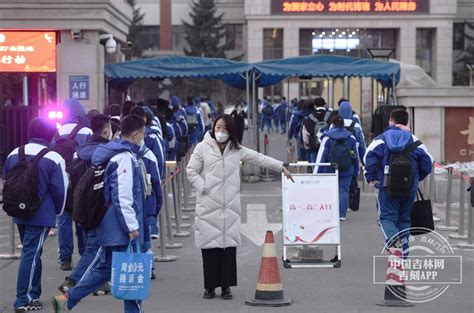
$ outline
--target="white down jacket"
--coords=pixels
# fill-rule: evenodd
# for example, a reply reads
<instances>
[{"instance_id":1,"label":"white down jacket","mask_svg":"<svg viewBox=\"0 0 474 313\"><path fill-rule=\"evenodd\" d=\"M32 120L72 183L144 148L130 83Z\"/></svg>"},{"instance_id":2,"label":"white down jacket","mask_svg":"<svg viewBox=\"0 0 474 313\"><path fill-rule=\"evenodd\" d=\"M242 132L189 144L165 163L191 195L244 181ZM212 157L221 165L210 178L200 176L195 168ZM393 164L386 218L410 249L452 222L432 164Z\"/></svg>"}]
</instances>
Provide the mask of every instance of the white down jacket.
<instances>
[{"instance_id":1,"label":"white down jacket","mask_svg":"<svg viewBox=\"0 0 474 313\"><path fill-rule=\"evenodd\" d=\"M195 246L202 249L234 247L241 245L240 231L241 217L240 190L240 161L246 162L280 172L283 168L284 163L245 147L230 149L229 143L222 154L215 139L207 132L202 142L197 145L186 168L188 179L197 191L195 219Z\"/></svg>"}]
</instances>

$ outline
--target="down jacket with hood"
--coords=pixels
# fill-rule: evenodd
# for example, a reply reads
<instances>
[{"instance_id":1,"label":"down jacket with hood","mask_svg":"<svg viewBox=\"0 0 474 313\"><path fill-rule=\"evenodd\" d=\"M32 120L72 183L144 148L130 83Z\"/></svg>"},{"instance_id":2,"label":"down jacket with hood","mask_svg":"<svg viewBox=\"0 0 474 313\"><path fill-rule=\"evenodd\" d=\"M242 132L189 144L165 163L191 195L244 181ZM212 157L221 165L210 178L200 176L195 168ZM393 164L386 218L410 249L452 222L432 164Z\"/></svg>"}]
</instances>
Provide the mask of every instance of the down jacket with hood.
<instances>
[{"instance_id":1,"label":"down jacket with hood","mask_svg":"<svg viewBox=\"0 0 474 313\"><path fill-rule=\"evenodd\" d=\"M240 190L241 186L240 177L240 161L247 162L257 166L268 168L275 171L281 171L284 163L242 146L240 149L230 147L230 142L222 153L215 139L207 131L202 142L197 145L186 168L188 179L197 191L197 195L195 219L195 246L202 249L236 247L241 245L240 231L241 217Z\"/></svg>"},{"instance_id":2,"label":"down jacket with hood","mask_svg":"<svg viewBox=\"0 0 474 313\"><path fill-rule=\"evenodd\" d=\"M63 105L65 112L65 120L61 127L58 130L58 135L61 137L65 137L69 135L78 124L83 126L78 132L74 138L79 146L87 143L88 139L92 134L92 130L88 127L90 123L86 115L85 109L79 101L75 99L68 99L64 101ZM52 144L54 147L55 141L53 138Z\"/></svg>"}]
</instances>

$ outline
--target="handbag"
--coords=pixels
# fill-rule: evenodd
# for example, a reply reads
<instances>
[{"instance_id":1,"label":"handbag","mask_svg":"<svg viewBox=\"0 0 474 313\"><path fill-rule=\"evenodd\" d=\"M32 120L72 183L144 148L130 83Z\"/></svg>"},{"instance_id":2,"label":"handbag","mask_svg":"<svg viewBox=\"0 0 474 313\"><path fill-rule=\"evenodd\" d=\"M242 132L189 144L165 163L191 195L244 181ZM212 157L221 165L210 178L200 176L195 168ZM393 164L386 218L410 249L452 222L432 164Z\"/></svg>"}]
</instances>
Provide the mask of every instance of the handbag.
<instances>
[{"instance_id":1,"label":"handbag","mask_svg":"<svg viewBox=\"0 0 474 313\"><path fill-rule=\"evenodd\" d=\"M419 235L429 233L435 229L434 224L432 207L430 199L424 199L423 195L418 188L417 194L417 198L413 205L412 209L411 218L411 236Z\"/></svg>"},{"instance_id":2,"label":"handbag","mask_svg":"<svg viewBox=\"0 0 474 313\"><path fill-rule=\"evenodd\" d=\"M353 211L357 211L359 210L360 202L360 191L361 191L360 187L357 186L353 187L351 186L349 193L349 208Z\"/></svg>"},{"instance_id":3,"label":"handbag","mask_svg":"<svg viewBox=\"0 0 474 313\"><path fill-rule=\"evenodd\" d=\"M149 293L151 277L151 273L153 257L151 254L143 253L142 254L138 240L135 240L135 252L132 246L131 240L126 251L124 252L113 252L112 257L111 285L112 289L112 294L115 298L123 300L143 300L147 298Z\"/></svg>"}]
</instances>

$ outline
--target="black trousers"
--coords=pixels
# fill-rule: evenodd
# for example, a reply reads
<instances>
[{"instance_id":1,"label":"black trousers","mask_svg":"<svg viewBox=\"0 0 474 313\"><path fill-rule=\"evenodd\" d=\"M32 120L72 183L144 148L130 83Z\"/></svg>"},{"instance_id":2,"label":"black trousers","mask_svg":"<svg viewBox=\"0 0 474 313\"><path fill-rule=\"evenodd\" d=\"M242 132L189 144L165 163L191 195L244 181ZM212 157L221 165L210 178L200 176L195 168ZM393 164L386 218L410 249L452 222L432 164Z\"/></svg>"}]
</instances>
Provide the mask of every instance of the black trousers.
<instances>
[{"instance_id":1,"label":"black trousers","mask_svg":"<svg viewBox=\"0 0 474 313\"><path fill-rule=\"evenodd\" d=\"M228 287L237 285L237 277L236 254L236 247L224 248L201 249L202 253L204 276L204 289L214 289L218 287Z\"/></svg>"}]
</instances>

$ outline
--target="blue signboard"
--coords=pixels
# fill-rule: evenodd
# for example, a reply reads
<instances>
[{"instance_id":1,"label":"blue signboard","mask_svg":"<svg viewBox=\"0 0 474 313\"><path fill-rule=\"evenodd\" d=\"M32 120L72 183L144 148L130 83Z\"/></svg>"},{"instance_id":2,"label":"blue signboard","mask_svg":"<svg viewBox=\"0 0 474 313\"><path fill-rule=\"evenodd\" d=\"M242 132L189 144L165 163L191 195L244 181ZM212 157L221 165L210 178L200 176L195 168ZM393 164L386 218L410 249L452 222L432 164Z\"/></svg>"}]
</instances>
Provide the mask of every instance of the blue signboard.
<instances>
[{"instance_id":1,"label":"blue signboard","mask_svg":"<svg viewBox=\"0 0 474 313\"><path fill-rule=\"evenodd\" d=\"M89 98L89 76L83 75L85 76L69 76L69 97L72 98L80 100L88 100Z\"/></svg>"}]
</instances>

